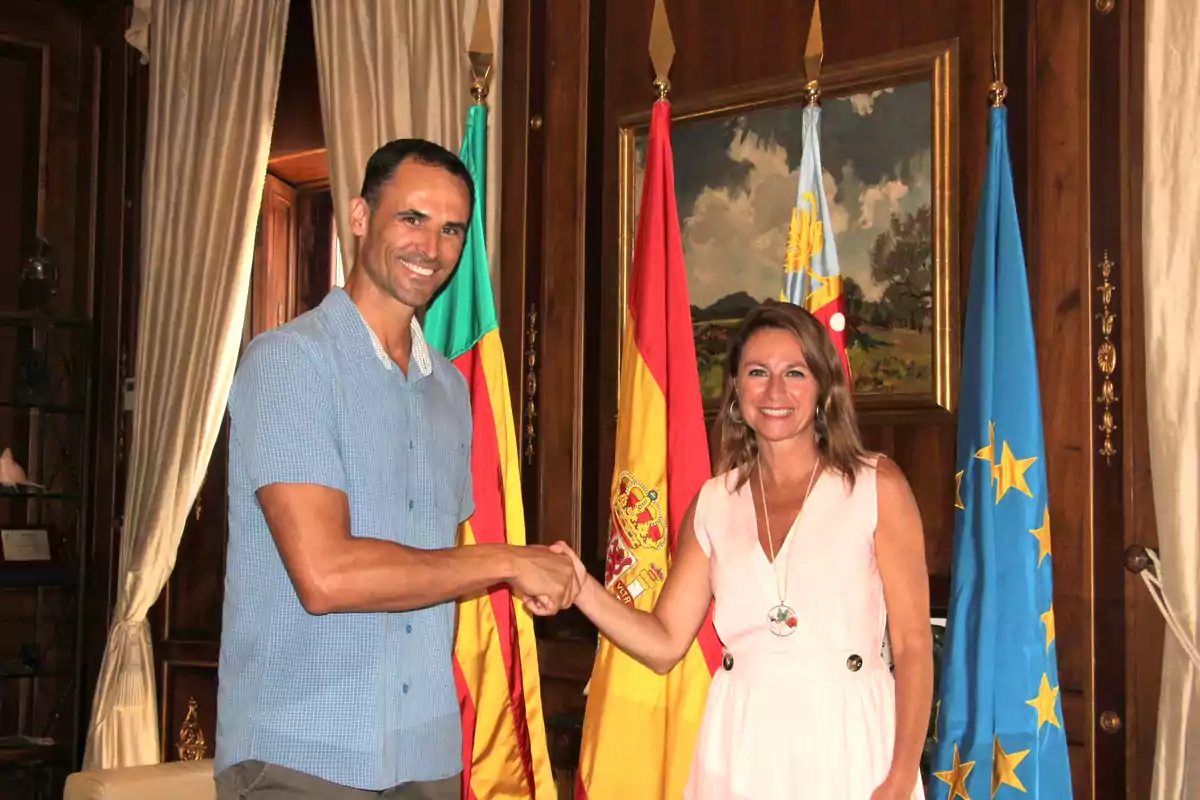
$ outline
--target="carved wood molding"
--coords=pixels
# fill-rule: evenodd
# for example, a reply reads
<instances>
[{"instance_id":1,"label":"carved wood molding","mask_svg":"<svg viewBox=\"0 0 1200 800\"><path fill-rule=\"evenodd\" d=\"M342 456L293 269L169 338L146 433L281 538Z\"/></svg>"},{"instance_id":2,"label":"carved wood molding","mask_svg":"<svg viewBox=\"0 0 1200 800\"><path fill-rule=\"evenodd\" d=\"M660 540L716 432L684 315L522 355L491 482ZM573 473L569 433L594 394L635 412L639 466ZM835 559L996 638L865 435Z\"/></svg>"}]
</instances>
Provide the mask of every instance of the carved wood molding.
<instances>
[{"instance_id":1,"label":"carved wood molding","mask_svg":"<svg viewBox=\"0 0 1200 800\"><path fill-rule=\"evenodd\" d=\"M1119 427L1112 407L1119 401L1113 379L1118 363L1118 349L1112 337L1117 316L1114 306L1114 295L1116 287L1112 280L1114 265L1106 251L1097 267L1102 277L1102 283L1094 289L1101 297L1102 309L1097 315L1102 339L1096 351L1096 362L1102 376L1100 394L1095 400L1102 411L1098 429L1104 437L1098 451L1110 467L1118 451L1113 437Z\"/></svg>"},{"instance_id":2,"label":"carved wood molding","mask_svg":"<svg viewBox=\"0 0 1200 800\"><path fill-rule=\"evenodd\" d=\"M197 707L197 702L193 696L188 700L188 709L184 720L181 726L176 744L177 753L180 761L198 761L204 759L207 751L207 746L203 730L199 723Z\"/></svg>"}]
</instances>

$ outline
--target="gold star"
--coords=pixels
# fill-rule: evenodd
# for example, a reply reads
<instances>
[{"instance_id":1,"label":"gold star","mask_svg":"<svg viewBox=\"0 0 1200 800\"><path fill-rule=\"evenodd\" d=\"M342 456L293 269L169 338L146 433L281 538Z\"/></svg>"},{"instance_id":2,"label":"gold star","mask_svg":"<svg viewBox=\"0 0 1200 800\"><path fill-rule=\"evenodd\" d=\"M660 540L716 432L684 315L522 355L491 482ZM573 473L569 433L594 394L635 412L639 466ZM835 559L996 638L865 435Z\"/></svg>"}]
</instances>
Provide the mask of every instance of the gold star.
<instances>
[{"instance_id":1,"label":"gold star","mask_svg":"<svg viewBox=\"0 0 1200 800\"><path fill-rule=\"evenodd\" d=\"M995 452L995 427L994 422L989 422L989 445L977 451L974 458L986 461L994 465ZM994 475L994 466L993 467L993 477Z\"/></svg>"},{"instance_id":2,"label":"gold star","mask_svg":"<svg viewBox=\"0 0 1200 800\"><path fill-rule=\"evenodd\" d=\"M1045 557L1052 554L1051 541L1051 525L1048 505L1044 511L1043 525L1037 529L1031 529L1030 533L1038 539L1040 546L1038 565L1040 567Z\"/></svg>"},{"instance_id":3,"label":"gold star","mask_svg":"<svg viewBox=\"0 0 1200 800\"><path fill-rule=\"evenodd\" d=\"M1022 792L1027 792L1016 773L1016 769L1029 753L1030 750L1009 754L1004 752L997 735L995 736L993 754L993 770L991 794L993 799L1001 785L1006 785L1017 789Z\"/></svg>"},{"instance_id":4,"label":"gold star","mask_svg":"<svg viewBox=\"0 0 1200 800\"><path fill-rule=\"evenodd\" d=\"M961 484L964 473L964 471L958 471L955 476L955 508L961 510L965 510L965 506L963 503L961 496Z\"/></svg>"},{"instance_id":5,"label":"gold star","mask_svg":"<svg viewBox=\"0 0 1200 800\"><path fill-rule=\"evenodd\" d=\"M954 747L953 764L951 771L935 773L935 777L950 786L949 794L947 800L955 800L956 797L960 797L964 800L971 800L966 788L966 781L975 765L974 761L965 763L961 762L957 743Z\"/></svg>"},{"instance_id":6,"label":"gold star","mask_svg":"<svg viewBox=\"0 0 1200 800\"><path fill-rule=\"evenodd\" d=\"M1038 732L1041 726L1047 722L1061 729L1060 723L1057 716L1055 706L1059 691L1058 687L1050 688L1047 674L1044 673L1041 679L1038 695L1025 703L1038 711Z\"/></svg>"},{"instance_id":7,"label":"gold star","mask_svg":"<svg viewBox=\"0 0 1200 800\"><path fill-rule=\"evenodd\" d=\"M1050 609L1039 617L1045 626L1046 632L1046 647L1047 653L1055 638L1056 634L1055 627L1055 620L1053 606L1052 603Z\"/></svg>"},{"instance_id":8,"label":"gold star","mask_svg":"<svg viewBox=\"0 0 1200 800\"><path fill-rule=\"evenodd\" d=\"M996 503L998 504L1007 491L1014 488L1032 498L1033 494L1029 488L1024 476L1025 472L1036 462L1037 457L1016 460L1006 440L1003 444L1001 462L992 466L992 479L997 482L996 491Z\"/></svg>"}]
</instances>

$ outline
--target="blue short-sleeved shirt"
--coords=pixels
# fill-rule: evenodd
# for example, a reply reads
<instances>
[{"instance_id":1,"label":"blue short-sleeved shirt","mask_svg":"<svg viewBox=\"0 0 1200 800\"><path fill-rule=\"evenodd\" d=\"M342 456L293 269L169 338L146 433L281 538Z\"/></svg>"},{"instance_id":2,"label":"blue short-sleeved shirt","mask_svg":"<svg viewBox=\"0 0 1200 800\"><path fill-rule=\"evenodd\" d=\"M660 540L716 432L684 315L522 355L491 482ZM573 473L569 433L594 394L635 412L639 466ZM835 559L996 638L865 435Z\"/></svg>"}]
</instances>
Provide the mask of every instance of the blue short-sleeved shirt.
<instances>
[{"instance_id":1,"label":"blue short-sleeved shirt","mask_svg":"<svg viewBox=\"0 0 1200 800\"><path fill-rule=\"evenodd\" d=\"M271 483L320 484L348 495L352 536L381 539L427 550L454 546L458 524L473 512L470 466L471 419L465 379L443 356L428 348L414 320L412 353L407 376L389 359L347 293L335 288L320 306L285 325L255 338L246 349L231 389L228 493L229 533L219 677L216 771L250 758L299 770L348 787L379 791L408 781L446 778L461 771L461 726L451 665L456 606L452 602L409 612L309 615L302 606L282 562L257 501L256 490Z\"/></svg>"}]
</instances>

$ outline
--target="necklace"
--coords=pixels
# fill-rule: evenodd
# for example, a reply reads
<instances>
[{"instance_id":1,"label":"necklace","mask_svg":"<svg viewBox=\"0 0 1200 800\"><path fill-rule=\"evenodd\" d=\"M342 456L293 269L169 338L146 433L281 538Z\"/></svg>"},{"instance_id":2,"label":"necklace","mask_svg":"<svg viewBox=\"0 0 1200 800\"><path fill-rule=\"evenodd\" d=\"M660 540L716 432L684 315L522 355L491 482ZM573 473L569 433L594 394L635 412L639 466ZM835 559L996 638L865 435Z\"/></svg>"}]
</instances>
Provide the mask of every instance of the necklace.
<instances>
[{"instance_id":1,"label":"necklace","mask_svg":"<svg viewBox=\"0 0 1200 800\"><path fill-rule=\"evenodd\" d=\"M758 463L758 479L769 548L771 555L771 567L775 578L778 601L768 612L767 618L770 631L775 635L781 637L791 636L799 622L796 613L785 601L787 589L787 572L785 563L783 582L781 586L777 564L777 559L771 530L769 512L763 479L763 470L760 457ZM796 519L793 523L794 529L802 515L813 487L821 466L821 460L819 455L810 477L810 481Z\"/></svg>"}]
</instances>

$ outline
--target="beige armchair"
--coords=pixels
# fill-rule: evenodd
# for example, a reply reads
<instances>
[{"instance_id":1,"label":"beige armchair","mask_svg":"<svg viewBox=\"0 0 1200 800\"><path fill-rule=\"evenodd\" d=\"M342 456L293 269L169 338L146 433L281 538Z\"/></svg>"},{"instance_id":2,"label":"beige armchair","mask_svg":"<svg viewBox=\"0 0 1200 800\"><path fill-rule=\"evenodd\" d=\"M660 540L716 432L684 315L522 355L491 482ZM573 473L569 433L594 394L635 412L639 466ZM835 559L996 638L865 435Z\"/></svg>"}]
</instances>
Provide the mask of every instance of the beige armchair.
<instances>
[{"instance_id":1,"label":"beige armchair","mask_svg":"<svg viewBox=\"0 0 1200 800\"><path fill-rule=\"evenodd\" d=\"M213 778L213 760L206 759L197 761L180 761L119 769L83 771L69 775L65 785L64 800L164 800L215 800L216 794Z\"/></svg>"},{"instance_id":2,"label":"beige armchair","mask_svg":"<svg viewBox=\"0 0 1200 800\"><path fill-rule=\"evenodd\" d=\"M214 761L206 757L208 748L198 718L196 701L192 697L175 745L180 761L126 768L82 771L68 776L64 792L64 800L216 800L216 791L213 779Z\"/></svg>"}]
</instances>

